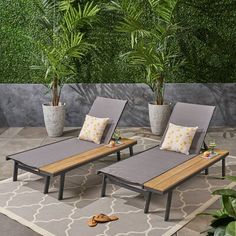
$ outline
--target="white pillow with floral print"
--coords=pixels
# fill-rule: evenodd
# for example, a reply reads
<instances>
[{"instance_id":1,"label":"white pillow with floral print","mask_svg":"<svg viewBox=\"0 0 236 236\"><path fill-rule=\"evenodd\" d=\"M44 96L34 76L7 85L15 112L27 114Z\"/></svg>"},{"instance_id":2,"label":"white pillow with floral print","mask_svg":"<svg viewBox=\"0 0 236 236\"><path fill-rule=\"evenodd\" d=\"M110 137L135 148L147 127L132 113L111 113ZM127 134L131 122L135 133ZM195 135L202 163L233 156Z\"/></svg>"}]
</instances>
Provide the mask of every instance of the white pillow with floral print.
<instances>
[{"instance_id":1,"label":"white pillow with floral print","mask_svg":"<svg viewBox=\"0 0 236 236\"><path fill-rule=\"evenodd\" d=\"M109 118L99 118L88 115L87 114L83 125L83 126L79 135L79 139L89 141L91 141L97 144L100 144L102 136L109 121Z\"/></svg>"},{"instance_id":2,"label":"white pillow with floral print","mask_svg":"<svg viewBox=\"0 0 236 236\"><path fill-rule=\"evenodd\" d=\"M180 126L170 123L163 142L160 149L161 149L183 153L187 155L189 155L189 151L195 134L198 128L199 127L188 127Z\"/></svg>"}]
</instances>

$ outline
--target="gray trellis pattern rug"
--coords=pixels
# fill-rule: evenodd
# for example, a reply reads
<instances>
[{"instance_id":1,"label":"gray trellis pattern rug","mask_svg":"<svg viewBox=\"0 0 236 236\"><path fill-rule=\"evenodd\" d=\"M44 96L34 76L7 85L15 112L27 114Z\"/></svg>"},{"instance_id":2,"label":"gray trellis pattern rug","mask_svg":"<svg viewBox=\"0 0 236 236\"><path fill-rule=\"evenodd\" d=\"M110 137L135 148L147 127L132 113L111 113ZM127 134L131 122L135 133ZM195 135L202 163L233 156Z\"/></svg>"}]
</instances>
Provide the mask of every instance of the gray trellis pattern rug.
<instances>
[{"instance_id":1,"label":"gray trellis pattern rug","mask_svg":"<svg viewBox=\"0 0 236 236\"><path fill-rule=\"evenodd\" d=\"M50 193L45 195L42 193L43 185L43 180L36 176L31 174L24 174L19 177L19 181L15 182L8 180L0 182L0 211L5 214L43 235L70 236L122 236L129 235L133 236L144 235L148 236L171 235L185 224L198 213L205 209L218 199L210 194L214 189L235 185L227 180L222 180L215 177L220 177L221 171L221 165L216 165L211 168L209 176L199 175L186 182L174 191L170 217L170 221L166 222L163 219L165 210L166 196L162 196L154 195L150 207L150 214L143 214L144 200L143 196L126 189L120 188L110 184L108 186L107 197L100 199L101 181L101 177L96 174L96 170L102 168L115 162L117 156L110 156L72 171L67 175L63 202L57 200L58 178L53 179L50 188ZM93 228L87 227L87 221L92 215L100 213L115 214L121 219L117 221L104 224L100 224ZM138 143L133 151L138 152L147 149L157 144L157 141L151 139L136 136ZM230 156L227 161L227 174L236 175L236 159ZM122 158L127 158L129 153L123 152Z\"/></svg>"}]
</instances>

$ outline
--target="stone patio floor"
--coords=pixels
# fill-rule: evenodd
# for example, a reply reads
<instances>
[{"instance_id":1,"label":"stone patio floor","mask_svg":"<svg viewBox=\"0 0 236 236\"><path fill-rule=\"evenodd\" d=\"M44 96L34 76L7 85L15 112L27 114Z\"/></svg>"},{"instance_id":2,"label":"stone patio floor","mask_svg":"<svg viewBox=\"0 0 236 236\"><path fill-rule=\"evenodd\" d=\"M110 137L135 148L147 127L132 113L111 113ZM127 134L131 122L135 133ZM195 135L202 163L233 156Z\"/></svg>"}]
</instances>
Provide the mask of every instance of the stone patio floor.
<instances>
[{"instance_id":1,"label":"stone patio floor","mask_svg":"<svg viewBox=\"0 0 236 236\"><path fill-rule=\"evenodd\" d=\"M58 138L48 138L45 128L31 127L18 127L16 128L0 128L0 180L6 179L12 176L12 162L5 161L5 156L17 152L41 145L76 136L77 136L80 129L71 127L65 129L63 136ZM211 128L206 138L206 143L214 139L218 148L226 149L230 151L230 155L236 156L236 128ZM13 235L22 236L34 236L38 234L3 215L0 213L1 231L1 236L9 236ZM175 235L181 236L194 236L205 230L209 224L210 217L197 216L188 224ZM121 128L121 132L124 137L129 137L137 135L160 140L161 137L153 135L148 128ZM219 207L219 202L217 202L211 206L210 209L214 209Z\"/></svg>"}]
</instances>

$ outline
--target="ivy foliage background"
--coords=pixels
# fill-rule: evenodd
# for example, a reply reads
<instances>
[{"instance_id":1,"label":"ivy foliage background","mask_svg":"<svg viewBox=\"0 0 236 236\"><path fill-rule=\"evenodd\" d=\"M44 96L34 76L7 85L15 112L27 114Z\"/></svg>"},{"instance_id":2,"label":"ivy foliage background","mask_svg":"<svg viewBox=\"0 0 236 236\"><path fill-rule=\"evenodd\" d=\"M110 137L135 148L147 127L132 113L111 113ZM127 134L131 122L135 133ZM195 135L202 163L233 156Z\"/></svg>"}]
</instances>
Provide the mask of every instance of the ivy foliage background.
<instances>
[{"instance_id":1,"label":"ivy foliage background","mask_svg":"<svg viewBox=\"0 0 236 236\"><path fill-rule=\"evenodd\" d=\"M181 0L176 13L176 17L186 29L183 34L178 36L178 40L183 54L187 62L187 63L181 72L181 76L176 79L179 82L236 82L236 21L236 1L232 0L223 0L225 1L217 0Z\"/></svg>"},{"instance_id":2,"label":"ivy foliage background","mask_svg":"<svg viewBox=\"0 0 236 236\"><path fill-rule=\"evenodd\" d=\"M175 17L186 30L177 35L177 40L187 64L177 72L168 82L236 82L236 0L180 0ZM29 35L35 37L43 37L43 30L38 27L37 20L37 12L33 0L0 0L0 83L44 83L43 79L41 75L29 69L29 66L37 62L35 55L38 53L32 44L24 35ZM114 29L120 17L108 11L102 11L99 23L91 29L86 29L88 36L92 42L96 43L97 49L92 51L78 66L79 75L76 82L93 83L128 83L141 82L145 81L144 72L139 68L132 67L128 65L120 59L119 54L128 51L130 40L127 35L118 33ZM95 2L102 4L109 2L109 0L96 0ZM86 2L86 0L81 0L81 2ZM147 25L149 20L147 15Z\"/></svg>"}]
</instances>

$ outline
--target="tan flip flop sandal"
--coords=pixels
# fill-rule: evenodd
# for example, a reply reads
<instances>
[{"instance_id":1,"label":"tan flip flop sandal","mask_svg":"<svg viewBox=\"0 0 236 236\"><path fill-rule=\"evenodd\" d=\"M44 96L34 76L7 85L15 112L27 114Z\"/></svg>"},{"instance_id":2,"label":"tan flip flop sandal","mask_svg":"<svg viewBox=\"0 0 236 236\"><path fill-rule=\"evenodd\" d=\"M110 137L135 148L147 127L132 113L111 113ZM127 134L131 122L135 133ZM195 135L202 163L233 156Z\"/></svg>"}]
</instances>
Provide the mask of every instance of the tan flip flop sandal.
<instances>
[{"instance_id":1,"label":"tan flip flop sandal","mask_svg":"<svg viewBox=\"0 0 236 236\"><path fill-rule=\"evenodd\" d=\"M93 217L89 219L87 223L89 227L95 227L98 223L95 219L96 216L93 216Z\"/></svg>"},{"instance_id":2,"label":"tan flip flop sandal","mask_svg":"<svg viewBox=\"0 0 236 236\"><path fill-rule=\"evenodd\" d=\"M94 221L95 220L99 223L104 223L112 221L118 220L119 218L113 215L112 216L108 216L104 214L100 214L98 215L97 215L94 217Z\"/></svg>"},{"instance_id":3,"label":"tan flip flop sandal","mask_svg":"<svg viewBox=\"0 0 236 236\"><path fill-rule=\"evenodd\" d=\"M110 217L109 215L110 221L115 221L119 219L117 216L113 215L111 215Z\"/></svg>"}]
</instances>

